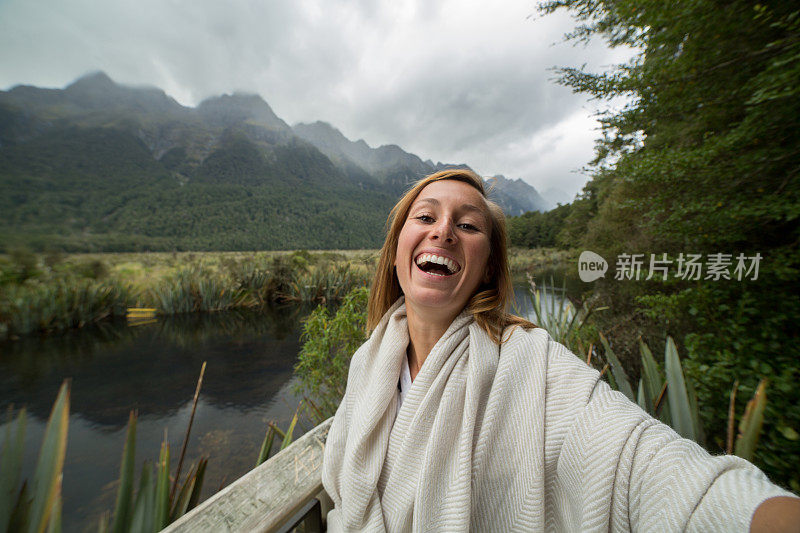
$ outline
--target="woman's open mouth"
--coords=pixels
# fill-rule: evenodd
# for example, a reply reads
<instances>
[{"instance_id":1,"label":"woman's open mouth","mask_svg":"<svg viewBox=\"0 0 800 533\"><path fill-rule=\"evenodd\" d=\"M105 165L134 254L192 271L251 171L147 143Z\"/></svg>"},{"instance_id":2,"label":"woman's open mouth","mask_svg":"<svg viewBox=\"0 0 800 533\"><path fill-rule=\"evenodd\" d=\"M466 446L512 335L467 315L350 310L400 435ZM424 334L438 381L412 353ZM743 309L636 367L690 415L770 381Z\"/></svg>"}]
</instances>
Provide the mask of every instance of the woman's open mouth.
<instances>
[{"instance_id":1,"label":"woman's open mouth","mask_svg":"<svg viewBox=\"0 0 800 533\"><path fill-rule=\"evenodd\" d=\"M417 267L424 272L434 275L443 276L448 276L456 273L461 270L461 266L452 259L435 254L429 253L421 253L415 260Z\"/></svg>"}]
</instances>

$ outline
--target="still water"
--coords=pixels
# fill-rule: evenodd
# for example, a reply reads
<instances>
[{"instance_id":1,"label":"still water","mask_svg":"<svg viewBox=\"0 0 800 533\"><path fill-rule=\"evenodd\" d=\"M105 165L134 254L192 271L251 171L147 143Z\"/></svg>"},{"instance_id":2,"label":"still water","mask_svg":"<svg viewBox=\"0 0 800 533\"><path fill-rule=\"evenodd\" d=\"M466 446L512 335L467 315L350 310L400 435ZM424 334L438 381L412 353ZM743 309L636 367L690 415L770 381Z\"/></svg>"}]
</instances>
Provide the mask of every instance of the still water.
<instances>
[{"instance_id":1,"label":"still water","mask_svg":"<svg viewBox=\"0 0 800 533\"><path fill-rule=\"evenodd\" d=\"M258 312L230 312L167 317L134 327L121 322L43 338L30 338L0 345L0 409L26 406L29 416L26 433L24 474L32 475L47 418L61 383L68 378L72 384L68 442L63 481L63 525L65 531L95 530L99 515L113 509L128 415L133 408L138 412L137 437L137 473L145 460L156 461L165 432L171 445L173 472L191 413L191 402L202 363L208 361L183 470L203 456L209 458L203 493L204 499L253 468L269 420L286 429L300 400L294 392L293 368L300 348L301 321L311 309L289 306ZM527 282L516 282L517 314L533 319ZM312 422L302 417L294 437L311 428ZM558 292L544 299L545 309L553 297L557 305L564 296ZM563 278L554 277L555 285L560 288ZM567 280L567 293L576 293ZM5 424L0 424L0 434L4 434Z\"/></svg>"},{"instance_id":2,"label":"still water","mask_svg":"<svg viewBox=\"0 0 800 533\"><path fill-rule=\"evenodd\" d=\"M540 290L540 305L543 313L547 314L552 310L559 316L561 307L573 302L571 309L580 301L590 286L582 281L577 277L577 272L568 271L562 267L546 269L537 270L534 280L536 288ZM511 312L528 319L535 323L537 322L533 307L531 286L529 280L522 277L515 279L513 289L514 299L511 303Z\"/></svg>"},{"instance_id":3,"label":"still water","mask_svg":"<svg viewBox=\"0 0 800 533\"><path fill-rule=\"evenodd\" d=\"M93 530L101 513L113 508L129 410L138 410L137 443L138 473L144 460L155 461L166 430L175 467L191 412L191 402L202 363L208 361L183 470L203 456L209 458L204 487L204 498L253 468L269 420L286 429L299 401L293 392L293 368L300 346L301 320L309 310L287 306L262 313L220 313L172 317L132 328L120 323L41 339L27 339L0 345L0 406L5 412L10 404L27 407L28 415L25 449L25 472L32 473L49 413L63 379L71 379L71 399L68 442L63 481L63 523L65 531ZM309 421L303 421L304 427L296 427L295 438L311 427Z\"/></svg>"}]
</instances>

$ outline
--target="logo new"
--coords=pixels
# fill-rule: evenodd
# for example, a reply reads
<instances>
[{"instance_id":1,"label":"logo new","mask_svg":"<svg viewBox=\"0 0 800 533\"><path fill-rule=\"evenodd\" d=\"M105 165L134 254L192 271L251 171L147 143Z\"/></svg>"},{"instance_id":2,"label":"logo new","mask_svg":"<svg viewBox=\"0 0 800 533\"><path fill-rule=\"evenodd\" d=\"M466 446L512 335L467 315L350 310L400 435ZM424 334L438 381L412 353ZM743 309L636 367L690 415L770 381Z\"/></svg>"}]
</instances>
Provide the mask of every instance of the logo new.
<instances>
[{"instance_id":1,"label":"logo new","mask_svg":"<svg viewBox=\"0 0 800 533\"><path fill-rule=\"evenodd\" d=\"M608 269L608 264L603 257L591 251L583 251L579 257L578 271L580 279L584 282L591 282L599 278L604 276Z\"/></svg>"}]
</instances>

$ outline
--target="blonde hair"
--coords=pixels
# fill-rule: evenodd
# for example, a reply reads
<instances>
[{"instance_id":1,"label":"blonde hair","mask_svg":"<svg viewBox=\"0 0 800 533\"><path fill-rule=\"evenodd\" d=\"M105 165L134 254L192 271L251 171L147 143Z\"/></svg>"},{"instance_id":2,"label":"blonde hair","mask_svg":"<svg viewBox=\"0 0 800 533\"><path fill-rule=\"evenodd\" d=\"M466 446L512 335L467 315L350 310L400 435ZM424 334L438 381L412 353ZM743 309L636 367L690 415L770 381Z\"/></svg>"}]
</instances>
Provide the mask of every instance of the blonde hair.
<instances>
[{"instance_id":1,"label":"blonde hair","mask_svg":"<svg viewBox=\"0 0 800 533\"><path fill-rule=\"evenodd\" d=\"M431 183L444 180L452 180L466 183L480 192L487 206L491 225L490 238L490 253L487 266L489 281L482 283L465 307L473 316L478 325L487 332L494 342L500 345L503 331L508 326L536 327L533 323L505 312L512 293L512 284L508 261L505 216L500 207L489 199L481 177L467 169L454 169L436 172L418 181L398 202L391 211L387 223L387 235L381 251L377 269L369 295L367 328L372 331L386 312L403 293L394 268L400 231L405 223L412 205L421 191Z\"/></svg>"}]
</instances>

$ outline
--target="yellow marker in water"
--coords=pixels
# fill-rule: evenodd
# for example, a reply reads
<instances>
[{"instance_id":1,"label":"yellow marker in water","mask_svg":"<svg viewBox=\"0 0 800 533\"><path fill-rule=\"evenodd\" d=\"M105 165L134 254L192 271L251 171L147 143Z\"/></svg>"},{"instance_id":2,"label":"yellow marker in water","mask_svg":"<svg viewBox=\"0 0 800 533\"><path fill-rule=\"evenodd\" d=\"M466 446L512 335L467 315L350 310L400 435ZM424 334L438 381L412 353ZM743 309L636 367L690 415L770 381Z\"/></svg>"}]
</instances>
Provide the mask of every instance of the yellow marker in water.
<instances>
[{"instance_id":1,"label":"yellow marker in water","mask_svg":"<svg viewBox=\"0 0 800 533\"><path fill-rule=\"evenodd\" d=\"M157 312L157 308L127 308L127 319L140 318L154 318Z\"/></svg>"}]
</instances>

